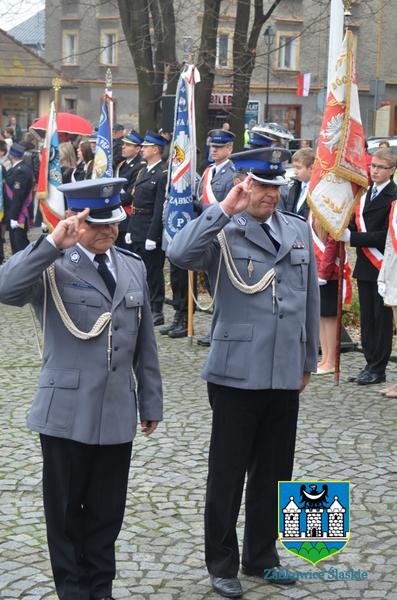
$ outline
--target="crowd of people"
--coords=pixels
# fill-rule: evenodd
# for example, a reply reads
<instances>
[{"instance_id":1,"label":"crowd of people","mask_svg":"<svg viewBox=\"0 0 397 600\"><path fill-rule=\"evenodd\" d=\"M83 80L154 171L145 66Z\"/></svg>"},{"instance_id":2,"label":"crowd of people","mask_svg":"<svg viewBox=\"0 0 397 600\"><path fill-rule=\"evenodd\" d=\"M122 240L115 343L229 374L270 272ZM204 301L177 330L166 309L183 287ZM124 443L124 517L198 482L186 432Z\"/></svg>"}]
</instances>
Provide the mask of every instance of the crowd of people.
<instances>
[{"instance_id":1,"label":"crowd of people","mask_svg":"<svg viewBox=\"0 0 397 600\"><path fill-rule=\"evenodd\" d=\"M168 167L163 158L170 141L159 131L147 131L144 135L116 124L114 130L114 178L92 179L96 137L61 143L60 150L66 218L58 223L52 233L29 245L27 234L32 212L38 153L32 145L34 136L13 143L2 157L12 163L1 170L5 214L13 255L0 269L0 301L18 306L31 302L40 320L46 322L45 356L38 390L27 423L40 437L43 456L43 491L50 557L59 599L112 600L112 582L115 576L115 543L123 521L131 449L138 421L144 434L153 433L162 417L162 391L154 328L159 325L161 334L174 338L187 336L188 270L207 273L207 291L215 297L211 331L200 343L211 347L202 375L207 381L212 420L205 513L205 558L213 589L223 597L238 598L243 594L238 572L263 578L265 568L280 585L294 585L294 579L276 577L281 567L277 547L277 482L291 480L300 394L314 375L333 373L335 358L338 262L337 242L312 218L307 196L315 155L311 148L301 148L292 155L284 146L283 132L254 126L249 132L249 149L233 154L234 134L227 127L208 131L210 160L195 189L197 217L188 223L166 247L163 232ZM390 149L381 147L370 156L368 189L342 238L358 251L355 268L360 304L361 336L365 365L351 381L363 386L384 382L392 345L393 317L397 318L396 274L397 232L396 186L393 180L397 159ZM174 313L171 324L164 324L164 264L166 252L170 263ZM246 518L241 562L235 530L246 476ZM283 165L291 157L295 178L288 182ZM380 390L388 397L397 397L397 383ZM319 340L323 354L318 360Z\"/></svg>"}]
</instances>

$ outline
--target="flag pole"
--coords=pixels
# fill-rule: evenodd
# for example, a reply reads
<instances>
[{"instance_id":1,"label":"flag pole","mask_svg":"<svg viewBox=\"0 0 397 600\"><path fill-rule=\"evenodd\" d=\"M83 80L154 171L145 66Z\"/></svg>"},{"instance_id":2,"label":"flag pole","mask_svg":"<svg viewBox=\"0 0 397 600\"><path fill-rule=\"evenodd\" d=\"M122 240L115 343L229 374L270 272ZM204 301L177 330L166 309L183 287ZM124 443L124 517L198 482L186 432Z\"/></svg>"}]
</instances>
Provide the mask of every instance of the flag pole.
<instances>
[{"instance_id":1,"label":"flag pole","mask_svg":"<svg viewBox=\"0 0 397 600\"><path fill-rule=\"evenodd\" d=\"M343 289L344 277L345 255L346 257L345 243L341 241L338 242L339 258L338 284L337 299L337 324L335 344L336 344L335 353L335 363L334 384L339 387L340 381L340 369L341 347L342 318L343 314ZM349 27L349 23L351 0L343 0L343 4L344 12L343 11L345 29L347 33ZM348 48L348 55L349 53L349 46Z\"/></svg>"}]
</instances>

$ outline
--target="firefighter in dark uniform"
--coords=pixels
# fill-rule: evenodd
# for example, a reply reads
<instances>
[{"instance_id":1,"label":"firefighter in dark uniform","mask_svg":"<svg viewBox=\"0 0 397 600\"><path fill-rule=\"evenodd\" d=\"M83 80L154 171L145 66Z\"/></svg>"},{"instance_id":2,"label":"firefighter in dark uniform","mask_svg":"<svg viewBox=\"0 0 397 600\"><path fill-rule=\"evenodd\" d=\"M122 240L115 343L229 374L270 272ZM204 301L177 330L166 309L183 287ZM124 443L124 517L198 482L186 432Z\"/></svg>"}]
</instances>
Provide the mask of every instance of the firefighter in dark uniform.
<instances>
[{"instance_id":1,"label":"firefighter in dark uniform","mask_svg":"<svg viewBox=\"0 0 397 600\"><path fill-rule=\"evenodd\" d=\"M128 246L125 240L132 208L132 193L138 173L147 164L142 160L141 153L143 139L138 132L131 130L126 136L122 138L122 154L123 160L119 164L116 170L115 176L124 178L128 181L123 187L121 193L121 203L127 215L127 219L120 223L118 237L115 245L128 250Z\"/></svg>"},{"instance_id":2,"label":"firefighter in dark uniform","mask_svg":"<svg viewBox=\"0 0 397 600\"><path fill-rule=\"evenodd\" d=\"M27 234L30 224L30 208L33 198L33 173L31 169L23 160L23 156L25 151L25 147L15 142L11 147L9 153L9 157L12 163L12 167L6 172L4 184L6 212L9 229L11 249L13 254L25 248L29 243Z\"/></svg>"},{"instance_id":3,"label":"firefighter in dark uniform","mask_svg":"<svg viewBox=\"0 0 397 600\"><path fill-rule=\"evenodd\" d=\"M147 164L137 175L133 197L133 202L126 240L131 250L141 256L146 266L151 305L153 315L154 325L160 325L164 324L163 306L165 293L163 268L164 266L165 254L162 248L162 233L163 227L162 218L167 179L167 170L162 159L162 150L169 142L159 134L153 131L147 131L142 146L142 155Z\"/></svg>"}]
</instances>

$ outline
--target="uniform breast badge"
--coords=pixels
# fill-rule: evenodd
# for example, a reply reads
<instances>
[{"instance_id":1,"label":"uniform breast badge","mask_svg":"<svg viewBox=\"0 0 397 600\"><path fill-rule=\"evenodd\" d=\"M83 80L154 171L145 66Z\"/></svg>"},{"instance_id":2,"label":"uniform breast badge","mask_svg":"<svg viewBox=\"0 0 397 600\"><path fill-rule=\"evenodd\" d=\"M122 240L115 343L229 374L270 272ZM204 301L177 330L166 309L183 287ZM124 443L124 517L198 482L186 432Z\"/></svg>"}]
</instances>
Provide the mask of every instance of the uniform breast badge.
<instances>
[{"instance_id":1,"label":"uniform breast badge","mask_svg":"<svg viewBox=\"0 0 397 600\"><path fill-rule=\"evenodd\" d=\"M80 259L81 258L79 253L77 251L73 251L70 256L70 260L74 263L76 264L79 263Z\"/></svg>"}]
</instances>

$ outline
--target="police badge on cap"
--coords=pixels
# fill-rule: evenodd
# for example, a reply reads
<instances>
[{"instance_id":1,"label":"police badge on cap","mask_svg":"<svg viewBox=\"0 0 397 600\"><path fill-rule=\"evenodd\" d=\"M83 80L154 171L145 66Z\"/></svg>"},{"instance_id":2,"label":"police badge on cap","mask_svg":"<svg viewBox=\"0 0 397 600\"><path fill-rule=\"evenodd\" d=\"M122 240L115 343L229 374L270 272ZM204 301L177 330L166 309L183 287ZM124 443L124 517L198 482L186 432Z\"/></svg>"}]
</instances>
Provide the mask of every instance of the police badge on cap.
<instances>
[{"instance_id":1,"label":"police badge on cap","mask_svg":"<svg viewBox=\"0 0 397 600\"><path fill-rule=\"evenodd\" d=\"M90 213L86 220L88 223L106 224L118 223L126 218L126 214L121 205L120 198L120 191L122 187L127 181L125 178L99 178L60 185L58 189L65 194L68 208L75 212L81 212L86 208L90 208Z\"/></svg>"},{"instance_id":2,"label":"police badge on cap","mask_svg":"<svg viewBox=\"0 0 397 600\"><path fill-rule=\"evenodd\" d=\"M287 161L291 155L290 151L284 148L274 147L262 148L231 154L229 157L234 164L237 171L248 171L252 176L252 178L261 183L269 185L278 186L284 185L288 183L287 179L283 177L285 170L283 166L283 162Z\"/></svg>"}]
</instances>

